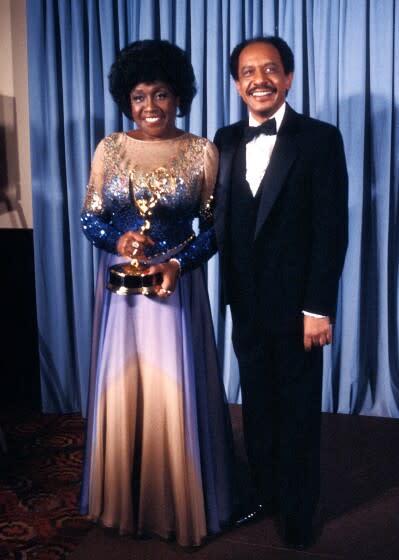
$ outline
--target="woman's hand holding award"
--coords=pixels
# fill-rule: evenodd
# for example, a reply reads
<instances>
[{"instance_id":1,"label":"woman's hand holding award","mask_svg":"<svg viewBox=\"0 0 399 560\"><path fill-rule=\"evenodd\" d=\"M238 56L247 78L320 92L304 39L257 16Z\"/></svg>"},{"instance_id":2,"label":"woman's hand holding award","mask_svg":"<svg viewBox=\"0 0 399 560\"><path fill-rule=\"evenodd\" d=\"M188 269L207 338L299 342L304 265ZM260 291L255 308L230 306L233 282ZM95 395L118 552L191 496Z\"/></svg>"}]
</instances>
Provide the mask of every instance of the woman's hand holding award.
<instances>
[{"instance_id":1,"label":"woman's hand holding award","mask_svg":"<svg viewBox=\"0 0 399 560\"><path fill-rule=\"evenodd\" d=\"M131 243L132 251L132 257L130 262L120 263L109 267L107 288L113 292L122 295L138 294L149 295L157 292L157 288L162 282L162 273L149 274L145 273L149 265L144 253L143 247L139 254L139 249L144 245L134 239ZM152 214L153 209L159 200L161 192L156 189L152 190L148 189L134 189L131 177L129 175L129 192L132 204L134 204L144 221L138 232L143 236L147 234L151 226L150 218Z\"/></svg>"}]
</instances>

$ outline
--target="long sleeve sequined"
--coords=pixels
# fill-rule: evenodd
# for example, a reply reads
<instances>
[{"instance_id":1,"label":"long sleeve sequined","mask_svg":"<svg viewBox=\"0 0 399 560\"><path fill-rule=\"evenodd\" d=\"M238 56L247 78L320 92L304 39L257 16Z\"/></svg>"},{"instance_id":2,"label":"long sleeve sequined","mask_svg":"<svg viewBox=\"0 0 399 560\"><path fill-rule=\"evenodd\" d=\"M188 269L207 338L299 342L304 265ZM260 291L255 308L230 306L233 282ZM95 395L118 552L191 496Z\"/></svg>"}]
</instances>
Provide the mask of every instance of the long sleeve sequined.
<instances>
[{"instance_id":1,"label":"long sleeve sequined","mask_svg":"<svg viewBox=\"0 0 399 560\"><path fill-rule=\"evenodd\" d=\"M161 260L173 257L178 259L181 265L182 273L195 268L211 257L217 251L213 227L213 193L218 163L218 153L216 147L208 140L187 133L175 139L152 141L139 141L123 133L114 133L101 140L95 152L85 200L81 216L82 227L85 234L94 245L109 252L116 252L116 244L120 236L128 230L140 231L147 219L150 227L145 231L156 243L147 252L147 257ZM154 201L151 212L145 215L140 210L139 200ZM194 234L193 223L198 217L198 235Z\"/></svg>"},{"instance_id":2,"label":"long sleeve sequined","mask_svg":"<svg viewBox=\"0 0 399 560\"><path fill-rule=\"evenodd\" d=\"M97 247L116 254L116 243L123 232L114 226L112 220L112 213L110 209L106 208L103 197L104 175L104 154L105 140L102 140L97 147L93 157L90 176L86 192L86 196L81 216L81 223L83 231L88 239Z\"/></svg>"},{"instance_id":3,"label":"long sleeve sequined","mask_svg":"<svg viewBox=\"0 0 399 560\"><path fill-rule=\"evenodd\" d=\"M176 257L180 263L182 273L186 272L193 269L207 261L210 257L216 253L217 249L213 220L214 200L214 190L218 166L218 153L216 148L213 144L208 143L205 148L204 173L205 179L198 216L198 227L199 233Z\"/></svg>"}]
</instances>

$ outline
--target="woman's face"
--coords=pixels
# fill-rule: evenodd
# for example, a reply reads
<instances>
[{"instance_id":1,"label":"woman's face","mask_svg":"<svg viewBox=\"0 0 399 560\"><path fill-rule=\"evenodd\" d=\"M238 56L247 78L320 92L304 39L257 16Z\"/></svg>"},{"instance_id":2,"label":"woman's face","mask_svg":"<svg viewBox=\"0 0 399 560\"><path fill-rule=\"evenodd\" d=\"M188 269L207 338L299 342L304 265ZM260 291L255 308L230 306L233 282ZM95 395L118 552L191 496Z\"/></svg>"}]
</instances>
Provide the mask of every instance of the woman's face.
<instances>
[{"instance_id":1,"label":"woman's face","mask_svg":"<svg viewBox=\"0 0 399 560\"><path fill-rule=\"evenodd\" d=\"M131 108L132 116L141 133L141 138L147 140L154 140L159 139L172 138L176 136L176 132L175 119L179 100L166 83L160 81L152 83L139 83L130 91Z\"/></svg>"}]
</instances>

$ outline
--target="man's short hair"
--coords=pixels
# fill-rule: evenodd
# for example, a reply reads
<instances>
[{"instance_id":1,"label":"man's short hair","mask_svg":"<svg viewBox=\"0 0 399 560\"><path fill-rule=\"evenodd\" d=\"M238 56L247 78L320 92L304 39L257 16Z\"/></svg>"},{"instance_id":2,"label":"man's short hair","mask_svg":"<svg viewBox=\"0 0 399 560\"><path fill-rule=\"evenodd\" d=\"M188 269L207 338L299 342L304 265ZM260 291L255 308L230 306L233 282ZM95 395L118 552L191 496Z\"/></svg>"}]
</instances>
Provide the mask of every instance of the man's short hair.
<instances>
[{"instance_id":1,"label":"man's short hair","mask_svg":"<svg viewBox=\"0 0 399 560\"><path fill-rule=\"evenodd\" d=\"M251 44L260 43L270 44L278 50L286 76L294 71L294 56L292 50L282 38L275 36L260 36L254 38L245 40L236 46L233 50L230 56L230 72L234 80L238 81L238 67L239 57L244 48Z\"/></svg>"}]
</instances>

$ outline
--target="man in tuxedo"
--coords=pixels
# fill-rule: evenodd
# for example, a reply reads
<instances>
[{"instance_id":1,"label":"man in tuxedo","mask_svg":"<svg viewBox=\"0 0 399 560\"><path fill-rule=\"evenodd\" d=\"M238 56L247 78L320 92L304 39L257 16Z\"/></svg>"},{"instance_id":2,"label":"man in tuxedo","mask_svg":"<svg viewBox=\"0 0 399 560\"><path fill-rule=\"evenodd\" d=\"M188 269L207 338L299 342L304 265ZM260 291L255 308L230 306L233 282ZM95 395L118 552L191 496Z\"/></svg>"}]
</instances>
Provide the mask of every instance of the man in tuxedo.
<instances>
[{"instance_id":1,"label":"man in tuxedo","mask_svg":"<svg viewBox=\"0 0 399 560\"><path fill-rule=\"evenodd\" d=\"M233 325L233 345L239 362L244 432L247 453L257 493L257 504L239 520L237 524L279 512L282 523L282 535L287 545L299 549L309 546L314 538L312 523L319 496L321 396L322 378L322 347L331 342L338 287L347 245L347 173L342 138L336 127L297 113L286 103L286 96L292 84L294 68L294 55L285 41L277 37L261 37L245 41L234 49L230 58L230 70L239 94L249 110L249 119L218 130L214 140L220 152L220 165L216 194L215 227L219 250L224 301L231 306Z\"/></svg>"}]
</instances>

